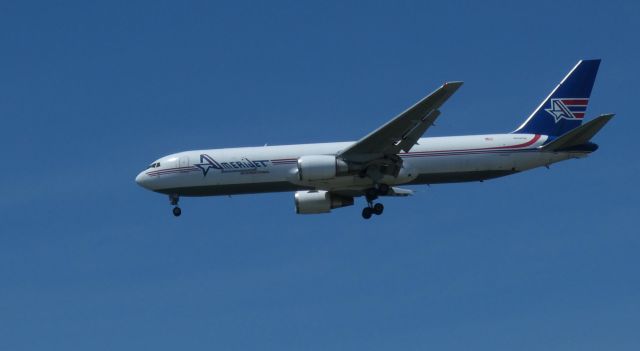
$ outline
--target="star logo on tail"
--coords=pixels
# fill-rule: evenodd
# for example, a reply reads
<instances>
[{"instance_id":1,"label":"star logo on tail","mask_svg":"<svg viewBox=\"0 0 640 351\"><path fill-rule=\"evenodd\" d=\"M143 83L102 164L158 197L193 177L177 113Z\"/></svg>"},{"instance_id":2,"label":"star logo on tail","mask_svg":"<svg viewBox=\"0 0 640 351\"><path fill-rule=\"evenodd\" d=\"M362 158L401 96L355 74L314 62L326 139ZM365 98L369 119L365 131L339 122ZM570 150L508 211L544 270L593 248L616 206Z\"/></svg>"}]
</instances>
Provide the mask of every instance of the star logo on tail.
<instances>
[{"instance_id":1,"label":"star logo on tail","mask_svg":"<svg viewBox=\"0 0 640 351\"><path fill-rule=\"evenodd\" d=\"M585 114L585 111L588 103L588 99L582 98L565 98L561 99L551 99L550 108L544 110L553 116L556 123L563 119L570 120L582 120Z\"/></svg>"}]
</instances>

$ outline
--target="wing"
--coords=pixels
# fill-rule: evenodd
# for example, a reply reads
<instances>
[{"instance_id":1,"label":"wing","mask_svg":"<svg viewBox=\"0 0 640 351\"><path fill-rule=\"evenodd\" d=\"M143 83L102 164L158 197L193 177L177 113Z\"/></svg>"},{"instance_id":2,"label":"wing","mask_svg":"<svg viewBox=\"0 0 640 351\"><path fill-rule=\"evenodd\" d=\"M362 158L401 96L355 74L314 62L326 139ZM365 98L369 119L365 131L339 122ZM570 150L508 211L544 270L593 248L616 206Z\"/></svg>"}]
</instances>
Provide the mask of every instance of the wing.
<instances>
[{"instance_id":1,"label":"wing","mask_svg":"<svg viewBox=\"0 0 640 351\"><path fill-rule=\"evenodd\" d=\"M440 114L439 109L444 102L464 83L461 82L448 82L423 99L385 124L369 134L338 154L343 160L359 163L369 162L386 156L395 155L402 150L406 152L412 148Z\"/></svg>"}]
</instances>

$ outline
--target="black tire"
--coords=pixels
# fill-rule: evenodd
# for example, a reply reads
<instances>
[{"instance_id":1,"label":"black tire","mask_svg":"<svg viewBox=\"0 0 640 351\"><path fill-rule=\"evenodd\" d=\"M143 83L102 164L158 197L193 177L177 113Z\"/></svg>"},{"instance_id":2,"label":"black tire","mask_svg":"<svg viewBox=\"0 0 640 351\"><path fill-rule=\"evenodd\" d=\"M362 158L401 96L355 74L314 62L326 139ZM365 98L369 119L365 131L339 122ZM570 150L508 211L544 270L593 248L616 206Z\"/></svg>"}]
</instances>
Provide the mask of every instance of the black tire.
<instances>
[{"instance_id":1,"label":"black tire","mask_svg":"<svg viewBox=\"0 0 640 351\"><path fill-rule=\"evenodd\" d=\"M174 207L172 211L174 216L179 217L181 214L181 209L178 207Z\"/></svg>"},{"instance_id":2,"label":"black tire","mask_svg":"<svg viewBox=\"0 0 640 351\"><path fill-rule=\"evenodd\" d=\"M373 211L370 207L365 207L362 212L362 217L365 219L370 219L372 217Z\"/></svg>"},{"instance_id":3,"label":"black tire","mask_svg":"<svg viewBox=\"0 0 640 351\"><path fill-rule=\"evenodd\" d=\"M378 187L378 193L381 195L387 195L389 191L390 188L389 185L385 184L379 184Z\"/></svg>"},{"instance_id":4,"label":"black tire","mask_svg":"<svg viewBox=\"0 0 640 351\"><path fill-rule=\"evenodd\" d=\"M375 213L377 215L381 215L383 213L384 209L384 208L383 204L379 203L376 203L373 207L373 213Z\"/></svg>"}]
</instances>

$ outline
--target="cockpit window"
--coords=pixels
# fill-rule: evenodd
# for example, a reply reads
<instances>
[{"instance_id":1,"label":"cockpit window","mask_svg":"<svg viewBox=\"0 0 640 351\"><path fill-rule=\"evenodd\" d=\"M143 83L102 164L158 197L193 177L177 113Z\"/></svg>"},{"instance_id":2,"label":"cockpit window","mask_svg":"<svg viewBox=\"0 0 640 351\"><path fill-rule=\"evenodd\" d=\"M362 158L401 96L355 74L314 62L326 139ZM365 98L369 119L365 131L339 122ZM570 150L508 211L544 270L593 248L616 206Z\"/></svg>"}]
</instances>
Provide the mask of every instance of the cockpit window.
<instances>
[{"instance_id":1,"label":"cockpit window","mask_svg":"<svg viewBox=\"0 0 640 351\"><path fill-rule=\"evenodd\" d=\"M153 163L148 166L148 168L155 168L160 167L160 163L158 162L154 163Z\"/></svg>"}]
</instances>

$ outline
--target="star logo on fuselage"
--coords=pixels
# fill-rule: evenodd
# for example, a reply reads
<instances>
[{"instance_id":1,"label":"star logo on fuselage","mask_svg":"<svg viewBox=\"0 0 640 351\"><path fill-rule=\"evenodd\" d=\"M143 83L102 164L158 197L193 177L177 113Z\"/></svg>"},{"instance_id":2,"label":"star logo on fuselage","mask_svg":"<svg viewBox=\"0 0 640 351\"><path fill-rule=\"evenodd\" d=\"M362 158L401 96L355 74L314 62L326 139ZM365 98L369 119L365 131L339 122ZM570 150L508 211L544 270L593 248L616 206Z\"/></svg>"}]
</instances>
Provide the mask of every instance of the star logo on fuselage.
<instances>
[{"instance_id":1,"label":"star logo on fuselage","mask_svg":"<svg viewBox=\"0 0 640 351\"><path fill-rule=\"evenodd\" d=\"M212 169L222 169L222 168L218 162L216 161L208 155L206 154L201 154L200 157L200 163L194 165L203 171L203 176L206 176L209 170Z\"/></svg>"}]
</instances>

